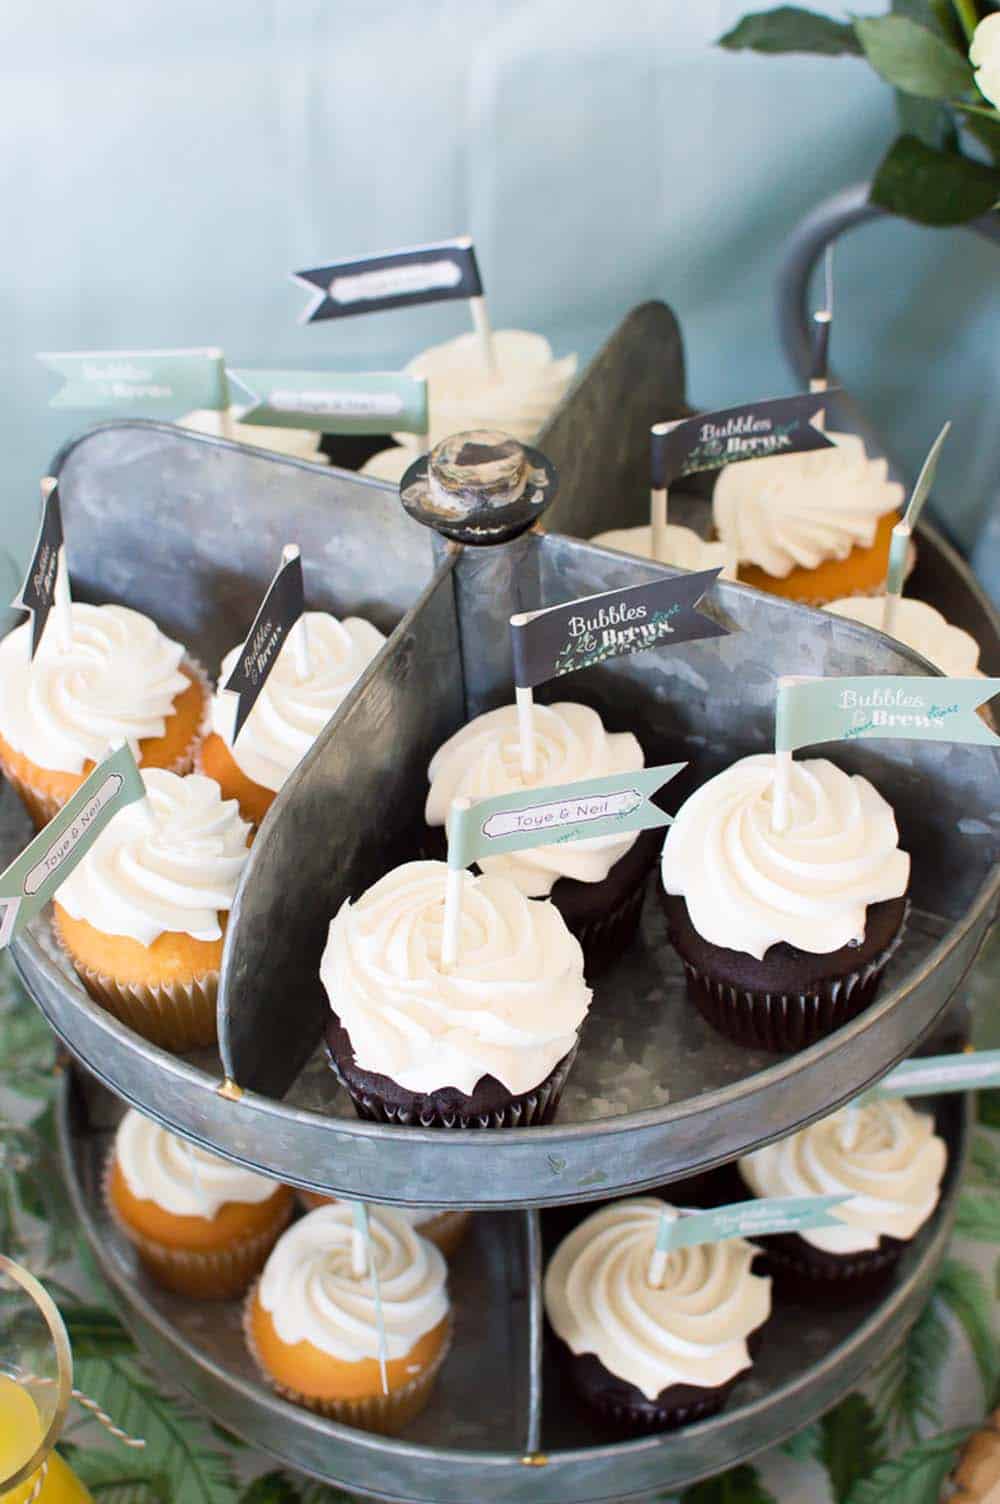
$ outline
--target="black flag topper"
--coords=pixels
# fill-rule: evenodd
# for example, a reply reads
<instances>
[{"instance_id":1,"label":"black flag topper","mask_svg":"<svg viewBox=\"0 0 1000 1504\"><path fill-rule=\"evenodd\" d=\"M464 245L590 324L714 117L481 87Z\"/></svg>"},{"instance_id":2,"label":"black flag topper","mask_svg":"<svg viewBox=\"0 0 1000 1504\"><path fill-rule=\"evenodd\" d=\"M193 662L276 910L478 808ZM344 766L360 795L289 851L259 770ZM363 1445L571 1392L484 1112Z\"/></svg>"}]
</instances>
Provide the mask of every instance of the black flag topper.
<instances>
[{"instance_id":1,"label":"black flag topper","mask_svg":"<svg viewBox=\"0 0 1000 1504\"><path fill-rule=\"evenodd\" d=\"M511 620L515 686L530 689L550 679L619 656L633 654L650 648L730 635L727 628L697 610L698 603L720 574L721 567L585 597Z\"/></svg>"},{"instance_id":2,"label":"black flag topper","mask_svg":"<svg viewBox=\"0 0 1000 1504\"><path fill-rule=\"evenodd\" d=\"M832 441L810 421L828 402L836 389L760 401L699 415L673 423L659 423L652 428L652 489L664 490L684 475L717 468L746 459L835 447Z\"/></svg>"},{"instance_id":3,"label":"black flag topper","mask_svg":"<svg viewBox=\"0 0 1000 1504\"><path fill-rule=\"evenodd\" d=\"M315 298L301 319L304 323L347 317L428 302L482 297L483 290L474 247L470 238L464 238L342 261L293 273L292 278L308 286Z\"/></svg>"},{"instance_id":4,"label":"black flag topper","mask_svg":"<svg viewBox=\"0 0 1000 1504\"><path fill-rule=\"evenodd\" d=\"M235 666L222 688L237 693L238 698L233 735L234 743L247 719L292 629L302 616L304 609L304 592L301 560L298 549L288 551L263 600L238 656Z\"/></svg>"},{"instance_id":5,"label":"black flag topper","mask_svg":"<svg viewBox=\"0 0 1000 1504\"><path fill-rule=\"evenodd\" d=\"M32 616L32 634L31 657L36 654L55 601L59 558L64 542L60 505L57 485L53 485L45 499L39 532L29 567L20 591L12 605L28 611Z\"/></svg>"}]
</instances>

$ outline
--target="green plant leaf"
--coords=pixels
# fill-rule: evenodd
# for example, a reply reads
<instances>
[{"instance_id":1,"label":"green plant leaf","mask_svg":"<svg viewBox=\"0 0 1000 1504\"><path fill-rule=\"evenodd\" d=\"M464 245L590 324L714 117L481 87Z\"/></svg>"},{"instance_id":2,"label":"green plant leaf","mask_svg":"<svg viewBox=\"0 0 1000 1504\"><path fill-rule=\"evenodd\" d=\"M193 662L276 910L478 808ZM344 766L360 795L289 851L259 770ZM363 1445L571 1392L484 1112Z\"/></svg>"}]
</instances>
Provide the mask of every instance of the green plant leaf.
<instances>
[{"instance_id":1,"label":"green plant leaf","mask_svg":"<svg viewBox=\"0 0 1000 1504\"><path fill-rule=\"evenodd\" d=\"M995 164L1000 164L1000 113L971 109L959 104L956 108L962 113L964 126L985 147L992 157ZM993 1096L1000 1099L1000 1093L994 1089ZM1000 1116L1000 1106L996 1106L995 1110ZM998 1125L995 1117L993 1126Z\"/></svg>"},{"instance_id":2,"label":"green plant leaf","mask_svg":"<svg viewBox=\"0 0 1000 1504\"><path fill-rule=\"evenodd\" d=\"M855 19L854 28L868 61L889 84L906 93L937 100L954 99L974 86L973 70L965 55L935 32L903 15L890 15Z\"/></svg>"},{"instance_id":3,"label":"green plant leaf","mask_svg":"<svg viewBox=\"0 0 1000 1504\"><path fill-rule=\"evenodd\" d=\"M773 10L748 14L741 19L734 28L719 39L718 45L733 51L747 49L769 54L804 52L825 55L860 54L861 47L852 26L795 6L782 6Z\"/></svg>"},{"instance_id":4,"label":"green plant leaf","mask_svg":"<svg viewBox=\"0 0 1000 1504\"><path fill-rule=\"evenodd\" d=\"M849 1494L846 1504L938 1504L944 1482L951 1470L958 1450L970 1433L967 1429L949 1431L921 1442L909 1449L898 1459L884 1462L867 1478L859 1481Z\"/></svg>"},{"instance_id":5,"label":"green plant leaf","mask_svg":"<svg viewBox=\"0 0 1000 1504\"><path fill-rule=\"evenodd\" d=\"M901 133L915 137L933 149L958 151L958 139L952 114L948 107L936 101L921 98L896 90L895 95L897 115Z\"/></svg>"},{"instance_id":6,"label":"green plant leaf","mask_svg":"<svg viewBox=\"0 0 1000 1504\"><path fill-rule=\"evenodd\" d=\"M956 1235L977 1241L1000 1242L1000 1196L981 1186L970 1186L963 1189L958 1198L958 1207L955 1225Z\"/></svg>"},{"instance_id":7,"label":"green plant leaf","mask_svg":"<svg viewBox=\"0 0 1000 1504\"><path fill-rule=\"evenodd\" d=\"M773 1496L763 1485L755 1468L747 1463L715 1478L707 1479L686 1490L681 1497L681 1504L777 1504Z\"/></svg>"},{"instance_id":8,"label":"green plant leaf","mask_svg":"<svg viewBox=\"0 0 1000 1504\"><path fill-rule=\"evenodd\" d=\"M992 1088L976 1092L978 1121L985 1126L996 1128L1000 1128L1000 1088Z\"/></svg>"},{"instance_id":9,"label":"green plant leaf","mask_svg":"<svg viewBox=\"0 0 1000 1504\"><path fill-rule=\"evenodd\" d=\"M234 1504L237 1494L229 1459L209 1444L207 1429L184 1404L164 1393L157 1383L149 1379L132 1359L123 1356L108 1358L86 1358L75 1365L76 1385L107 1412L121 1429L146 1441L143 1458L151 1473L162 1474L168 1482L170 1499L189 1504Z\"/></svg>"},{"instance_id":10,"label":"green plant leaf","mask_svg":"<svg viewBox=\"0 0 1000 1504\"><path fill-rule=\"evenodd\" d=\"M118 1445L112 1450L96 1450L92 1446L59 1446L74 1471L91 1492L96 1504L146 1504L173 1504L168 1477L151 1469L143 1454Z\"/></svg>"},{"instance_id":11,"label":"green plant leaf","mask_svg":"<svg viewBox=\"0 0 1000 1504\"><path fill-rule=\"evenodd\" d=\"M1000 1374L1000 1364L992 1330L992 1300L985 1283L977 1270L954 1258L947 1258L940 1267L934 1288L935 1294L959 1321L971 1346L980 1374L986 1400L991 1399Z\"/></svg>"},{"instance_id":12,"label":"green plant leaf","mask_svg":"<svg viewBox=\"0 0 1000 1504\"><path fill-rule=\"evenodd\" d=\"M130 1335L114 1314L105 1307L88 1304L67 1305L61 1304L60 1311L69 1336L75 1360L97 1357L106 1357L135 1352L135 1345Z\"/></svg>"},{"instance_id":13,"label":"green plant leaf","mask_svg":"<svg viewBox=\"0 0 1000 1504\"><path fill-rule=\"evenodd\" d=\"M250 1483L240 1496L239 1504L353 1504L351 1497L337 1488L278 1470L262 1476Z\"/></svg>"},{"instance_id":14,"label":"green plant leaf","mask_svg":"<svg viewBox=\"0 0 1000 1504\"><path fill-rule=\"evenodd\" d=\"M936 33L964 53L968 48L955 15L951 0L892 0L890 8L894 14L902 15Z\"/></svg>"},{"instance_id":15,"label":"green plant leaf","mask_svg":"<svg viewBox=\"0 0 1000 1504\"><path fill-rule=\"evenodd\" d=\"M880 1426L873 1407L862 1393L852 1393L820 1420L821 1444L820 1455L829 1476L831 1490L836 1504L844 1504L856 1482L871 1472L885 1459L885 1446Z\"/></svg>"},{"instance_id":16,"label":"green plant leaf","mask_svg":"<svg viewBox=\"0 0 1000 1504\"><path fill-rule=\"evenodd\" d=\"M992 209L1000 199L1000 171L950 152L936 151L912 136L900 136L892 146L877 170L870 192L872 202L894 213L927 225L940 226L959 224L978 217Z\"/></svg>"},{"instance_id":17,"label":"green plant leaf","mask_svg":"<svg viewBox=\"0 0 1000 1504\"><path fill-rule=\"evenodd\" d=\"M781 1443L780 1450L786 1455L800 1462L811 1461L819 1456L821 1441L820 1425L814 1421Z\"/></svg>"},{"instance_id":18,"label":"green plant leaf","mask_svg":"<svg viewBox=\"0 0 1000 1504\"><path fill-rule=\"evenodd\" d=\"M1000 1151L990 1136L984 1133L978 1133L973 1136L970 1157L970 1180L1000 1191Z\"/></svg>"},{"instance_id":19,"label":"green plant leaf","mask_svg":"<svg viewBox=\"0 0 1000 1504\"><path fill-rule=\"evenodd\" d=\"M912 1442L918 1440L920 1423L934 1423L938 1417L937 1390L941 1353L946 1349L948 1334L934 1300L931 1298L898 1348L888 1356L877 1372L877 1411L882 1421L897 1433L905 1433Z\"/></svg>"}]
</instances>

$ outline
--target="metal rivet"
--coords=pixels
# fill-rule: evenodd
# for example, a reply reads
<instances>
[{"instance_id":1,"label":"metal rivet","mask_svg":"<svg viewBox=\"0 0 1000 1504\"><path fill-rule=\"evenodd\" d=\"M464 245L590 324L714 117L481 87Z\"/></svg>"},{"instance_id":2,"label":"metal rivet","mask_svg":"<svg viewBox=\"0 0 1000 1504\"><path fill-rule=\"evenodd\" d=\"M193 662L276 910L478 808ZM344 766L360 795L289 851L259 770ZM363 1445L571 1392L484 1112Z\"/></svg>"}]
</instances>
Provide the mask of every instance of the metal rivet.
<instances>
[{"instance_id":1,"label":"metal rivet","mask_svg":"<svg viewBox=\"0 0 1000 1504\"><path fill-rule=\"evenodd\" d=\"M222 1097L234 1101L239 1101L244 1095L243 1089L233 1080L226 1078L217 1089L217 1094Z\"/></svg>"},{"instance_id":2,"label":"metal rivet","mask_svg":"<svg viewBox=\"0 0 1000 1504\"><path fill-rule=\"evenodd\" d=\"M548 1465L549 1460L546 1454L540 1453L533 1453L522 1456L521 1461L522 1465L530 1467L543 1467Z\"/></svg>"}]
</instances>

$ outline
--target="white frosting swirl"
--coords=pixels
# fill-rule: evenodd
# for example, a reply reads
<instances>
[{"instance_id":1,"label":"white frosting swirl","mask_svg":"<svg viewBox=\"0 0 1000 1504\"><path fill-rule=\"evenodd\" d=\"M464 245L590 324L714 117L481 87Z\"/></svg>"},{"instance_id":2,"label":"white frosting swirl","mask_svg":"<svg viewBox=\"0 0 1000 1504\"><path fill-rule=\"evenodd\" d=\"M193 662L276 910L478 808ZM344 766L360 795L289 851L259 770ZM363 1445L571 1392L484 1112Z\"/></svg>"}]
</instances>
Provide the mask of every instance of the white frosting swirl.
<instances>
[{"instance_id":1,"label":"white frosting swirl","mask_svg":"<svg viewBox=\"0 0 1000 1504\"><path fill-rule=\"evenodd\" d=\"M347 899L332 922L319 973L332 1007L349 1035L358 1067L386 1075L411 1092L428 1092L450 1086L470 1096L479 1079L490 1074L516 1096L538 1085L573 1047L592 997L584 981L582 951L555 908L529 900L506 878L464 875L458 962L448 971L442 970L440 958L447 867L441 862L413 862L390 871L353 904Z\"/></svg>"},{"instance_id":2,"label":"white frosting swirl","mask_svg":"<svg viewBox=\"0 0 1000 1504\"><path fill-rule=\"evenodd\" d=\"M527 444L533 441L568 389L578 367L576 354L555 360L549 341L539 334L517 329L494 330L492 335L495 369L491 372L485 367L477 334L471 331L447 342L427 348L407 364L407 373L427 379L430 434L395 433L393 437L413 453L426 451L451 434L485 428L498 429Z\"/></svg>"},{"instance_id":3,"label":"white frosting swirl","mask_svg":"<svg viewBox=\"0 0 1000 1504\"><path fill-rule=\"evenodd\" d=\"M808 1229L798 1234L818 1249L838 1255L878 1249L881 1236L909 1240L934 1212L948 1158L945 1142L935 1134L932 1117L914 1110L904 1099L875 1098L849 1105L781 1141L761 1148L738 1161L741 1176L757 1197L846 1194L852 1197L831 1212L844 1225L834 1228Z\"/></svg>"},{"instance_id":4,"label":"white frosting swirl","mask_svg":"<svg viewBox=\"0 0 1000 1504\"><path fill-rule=\"evenodd\" d=\"M868 459L862 439L854 435L830 432L835 448L745 460L725 467L716 480L712 505L717 534L737 561L758 566L774 577L785 578L796 566L812 570L828 559L845 559L854 546L872 547L879 518L901 508L904 487L889 480L886 460Z\"/></svg>"},{"instance_id":5,"label":"white frosting swirl","mask_svg":"<svg viewBox=\"0 0 1000 1504\"><path fill-rule=\"evenodd\" d=\"M739 1239L671 1251L660 1286L649 1283L649 1268L664 1203L656 1198L630 1198L606 1205L578 1225L559 1246L545 1273L544 1296L549 1323L574 1354L593 1353L613 1375L636 1386L651 1401L673 1383L717 1387L751 1365L746 1337L768 1319L771 1307L771 1280L750 1272L756 1249Z\"/></svg>"},{"instance_id":6,"label":"white frosting swirl","mask_svg":"<svg viewBox=\"0 0 1000 1504\"><path fill-rule=\"evenodd\" d=\"M246 858L248 825L240 819L238 803L224 800L215 781L195 773L183 777L158 769L146 769L143 774L148 797L128 805L113 818L59 889L58 902L70 915L108 934L128 937L148 947L162 933L185 933L197 940L214 941L222 936L218 913L230 910Z\"/></svg>"},{"instance_id":7,"label":"white frosting swirl","mask_svg":"<svg viewBox=\"0 0 1000 1504\"><path fill-rule=\"evenodd\" d=\"M436 752L428 768L430 787L424 815L429 826L445 826L451 802L458 794L475 801L526 789L521 770L517 707L505 706L478 716L449 738ZM536 704L533 711L536 764L536 788L640 769L645 765L642 749L632 733L609 733L597 712L583 705L563 702L548 706ZM562 875L584 882L600 882L638 839L635 832L622 836L606 836L479 858L483 873L507 877L531 897L546 896Z\"/></svg>"},{"instance_id":8,"label":"white frosting swirl","mask_svg":"<svg viewBox=\"0 0 1000 1504\"><path fill-rule=\"evenodd\" d=\"M944 674L955 677L970 677L978 674L979 646L971 634L949 623L943 615L927 603L908 597L901 597L897 602L891 635L897 640L919 652ZM825 610L881 631L886 596L874 597L857 596L837 600L826 605Z\"/></svg>"},{"instance_id":9,"label":"white frosting swirl","mask_svg":"<svg viewBox=\"0 0 1000 1504\"><path fill-rule=\"evenodd\" d=\"M51 617L35 658L30 659L31 622L23 623L0 642L0 735L15 750L42 768L78 774L88 761L97 762L107 755L110 745L123 737L135 746L142 739L162 737L176 697L188 687L189 679L179 670L185 649L164 635L148 616L118 605L95 606L74 602L71 608L72 642L63 648Z\"/></svg>"},{"instance_id":10,"label":"white frosting swirl","mask_svg":"<svg viewBox=\"0 0 1000 1504\"><path fill-rule=\"evenodd\" d=\"M309 674L299 678L293 637L303 629L300 622L291 631L234 744L232 740L234 696L219 689L212 700L212 728L227 744L239 768L256 783L277 793L370 661L387 640L370 622L353 616L342 621L327 613L307 612L303 615L309 650ZM244 645L239 643L223 659L219 675L220 686L227 680Z\"/></svg>"},{"instance_id":11,"label":"white frosting swirl","mask_svg":"<svg viewBox=\"0 0 1000 1504\"><path fill-rule=\"evenodd\" d=\"M784 833L772 830L771 816L775 762L773 754L759 754L742 759L704 785L684 803L668 832L662 855L663 886L668 894L683 896L695 930L710 943L761 958L771 946L783 941L809 953L828 953L864 938L868 905L905 894L909 877L909 856L900 850L892 808L863 776L846 774L824 758L792 762L789 823Z\"/></svg>"},{"instance_id":12,"label":"white frosting swirl","mask_svg":"<svg viewBox=\"0 0 1000 1504\"><path fill-rule=\"evenodd\" d=\"M330 459L319 449L322 434L314 430L240 423L233 415L233 408L228 415L216 410L194 410L177 420L179 426L195 432L228 439L315 463L328 464Z\"/></svg>"},{"instance_id":13,"label":"white frosting swirl","mask_svg":"<svg viewBox=\"0 0 1000 1504\"><path fill-rule=\"evenodd\" d=\"M259 1204L268 1200L279 1188L277 1183L223 1159L173 1134L133 1109L129 1109L119 1125L115 1140L115 1159L130 1193L137 1198L151 1201L172 1215L214 1218L223 1206L230 1203Z\"/></svg>"},{"instance_id":14,"label":"white frosting swirl","mask_svg":"<svg viewBox=\"0 0 1000 1504\"><path fill-rule=\"evenodd\" d=\"M724 543L703 540L693 529L668 522L665 531L666 548L658 555L654 552L651 525L607 531L590 538L592 543L640 557L652 559L691 571L703 570L721 566L723 579L736 580L736 565Z\"/></svg>"},{"instance_id":15,"label":"white frosting swirl","mask_svg":"<svg viewBox=\"0 0 1000 1504\"><path fill-rule=\"evenodd\" d=\"M370 1274L355 1275L352 1264L353 1218L351 1206L335 1204L310 1212L280 1237L267 1262L257 1291L261 1305L270 1314L277 1336L288 1345L303 1341L342 1361L354 1362L380 1355L374 1294ZM368 1215L372 1254L378 1275L388 1360L405 1358L421 1338L448 1316L447 1265L441 1252L392 1211L381 1209Z\"/></svg>"}]
</instances>

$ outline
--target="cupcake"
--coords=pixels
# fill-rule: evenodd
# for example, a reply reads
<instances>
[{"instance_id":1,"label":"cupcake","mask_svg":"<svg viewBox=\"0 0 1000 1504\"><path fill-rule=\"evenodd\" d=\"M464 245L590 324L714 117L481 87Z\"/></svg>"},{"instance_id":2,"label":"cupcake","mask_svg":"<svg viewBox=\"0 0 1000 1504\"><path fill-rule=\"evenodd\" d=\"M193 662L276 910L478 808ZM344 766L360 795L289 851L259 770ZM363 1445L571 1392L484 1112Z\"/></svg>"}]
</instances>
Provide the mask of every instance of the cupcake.
<instances>
[{"instance_id":1,"label":"cupcake","mask_svg":"<svg viewBox=\"0 0 1000 1504\"><path fill-rule=\"evenodd\" d=\"M445 970L440 958L447 870L445 864L422 860L393 869L355 902L346 900L332 922L319 973L332 1007L326 1036L330 1063L362 1118L423 1127L460 1128L526 1127L548 1122L554 1116L592 995L584 980L582 950L552 905L531 902L508 878L464 873L459 951L455 966Z\"/></svg>"},{"instance_id":2,"label":"cupcake","mask_svg":"<svg viewBox=\"0 0 1000 1504\"><path fill-rule=\"evenodd\" d=\"M655 863L663 833L653 830L541 846L482 858L479 865L487 876L504 876L530 898L549 898L583 948L587 975L592 976L618 956L632 939L638 925L647 877ZM444 856L446 849L445 824L452 801L458 794L474 801L523 790L516 706L505 706L474 718L440 747L428 765L429 790L424 813L430 832L429 854ZM534 707L536 771L532 786L542 787L637 770L645 766L642 748L633 734L607 732L598 713L585 705L564 702Z\"/></svg>"},{"instance_id":3,"label":"cupcake","mask_svg":"<svg viewBox=\"0 0 1000 1504\"><path fill-rule=\"evenodd\" d=\"M281 787L308 750L355 682L387 640L369 621L354 617L343 620L322 612L307 612L292 632L300 632L304 622L309 648L309 674L300 678L293 644L287 639L234 744L233 741L233 694L218 689L211 703L211 727L199 751L199 769L219 783L224 798L237 800L244 819L259 825ZM226 682L244 645L238 644L223 659L219 673L219 686Z\"/></svg>"},{"instance_id":4,"label":"cupcake","mask_svg":"<svg viewBox=\"0 0 1000 1504\"><path fill-rule=\"evenodd\" d=\"M799 1050L844 1024L874 1000L886 964L897 943L906 915L910 857L900 850L893 809L864 777L847 775L826 759L794 761L791 765L789 826L781 833L772 830L771 810L776 761L771 753L745 757L701 787L682 806L668 832L662 854L662 878L669 936L684 965L689 996L713 1026L740 1044L784 1053Z\"/></svg>"},{"instance_id":5,"label":"cupcake","mask_svg":"<svg viewBox=\"0 0 1000 1504\"><path fill-rule=\"evenodd\" d=\"M152 1043L178 1052L213 1043L216 1036L216 997L226 921L246 859L248 827L240 818L237 803L223 800L216 783L196 773L185 777L153 768L143 774L148 796L119 811L61 886L54 907L56 933L91 995L114 1015Z\"/></svg>"},{"instance_id":6,"label":"cupcake","mask_svg":"<svg viewBox=\"0 0 1000 1504\"><path fill-rule=\"evenodd\" d=\"M304 1217L280 1238L245 1306L244 1327L250 1353L264 1377L285 1398L347 1425L382 1434L395 1434L424 1408L450 1345L451 1323L446 1264L442 1253L390 1210L369 1214L370 1248L377 1276L385 1339L386 1394L380 1369L377 1312L371 1272L356 1272L352 1209L342 1204L322 1207Z\"/></svg>"},{"instance_id":7,"label":"cupcake","mask_svg":"<svg viewBox=\"0 0 1000 1504\"><path fill-rule=\"evenodd\" d=\"M612 1202L587 1217L559 1245L544 1274L544 1302L549 1325L557 1340L572 1386L587 1409L606 1424L632 1434L673 1428L708 1417L720 1410L737 1379L752 1366L749 1338L768 1320L771 1309L771 1281L752 1272L757 1249L738 1239L673 1250L667 1257L665 1271L657 1286L650 1281L650 1267L664 1201L647 1196Z\"/></svg>"},{"instance_id":8,"label":"cupcake","mask_svg":"<svg viewBox=\"0 0 1000 1504\"><path fill-rule=\"evenodd\" d=\"M46 631L34 660L31 656L32 623L23 623L0 642L0 769L18 791L39 829L63 806L117 739L131 742L139 766L185 773L192 767L208 695L199 666L185 656L184 647L162 634L151 619L136 611L116 605L95 606L72 602L72 642L65 648L54 631Z\"/></svg>"},{"instance_id":9,"label":"cupcake","mask_svg":"<svg viewBox=\"0 0 1000 1504\"><path fill-rule=\"evenodd\" d=\"M949 623L941 613L925 602L907 597L897 599L892 629L889 635L920 653L944 674L955 677L972 677L979 673L979 645L969 633ZM885 595L867 597L857 596L830 602L825 609L834 614L882 631Z\"/></svg>"},{"instance_id":10,"label":"cupcake","mask_svg":"<svg viewBox=\"0 0 1000 1504\"><path fill-rule=\"evenodd\" d=\"M233 415L236 409L231 408L226 412L211 410L196 410L188 413L177 420L179 426L194 432L222 438L265 449L300 460L323 464L328 463L327 457L320 448L322 435L314 430L241 423Z\"/></svg>"},{"instance_id":11,"label":"cupcake","mask_svg":"<svg viewBox=\"0 0 1000 1504\"><path fill-rule=\"evenodd\" d=\"M121 1232L135 1247L144 1269L157 1283L180 1294L200 1299L235 1299L245 1294L292 1215L295 1197L289 1188L220 1158L176 1136L130 1108L121 1122L105 1169L104 1192L109 1212Z\"/></svg>"},{"instance_id":12,"label":"cupcake","mask_svg":"<svg viewBox=\"0 0 1000 1504\"><path fill-rule=\"evenodd\" d=\"M403 1219L421 1235L433 1243L447 1257L452 1257L464 1239L472 1220L472 1212L462 1209L428 1207L416 1208L399 1206L386 1208L379 1203L369 1203L375 1211L390 1210ZM300 1189L297 1195L307 1211L323 1206L340 1204L337 1199L310 1190Z\"/></svg>"},{"instance_id":13,"label":"cupcake","mask_svg":"<svg viewBox=\"0 0 1000 1504\"><path fill-rule=\"evenodd\" d=\"M445 343L428 348L408 363L406 373L427 379L430 430L428 434L395 433L393 437L400 448L380 451L363 466L362 473L397 481L414 458L453 433L483 428L499 429L525 443L532 443L566 394L578 368L576 354L556 359L549 343L541 334L509 328L491 333L496 367L490 371L484 363L478 335L471 331Z\"/></svg>"},{"instance_id":14,"label":"cupcake","mask_svg":"<svg viewBox=\"0 0 1000 1504\"><path fill-rule=\"evenodd\" d=\"M739 565L738 580L755 588L808 604L819 605L843 597L878 593L884 589L892 528L898 521L904 497L903 486L889 480L886 460L868 458L862 440L855 435L830 432L834 448L741 461L720 470L712 497L716 534Z\"/></svg>"},{"instance_id":15,"label":"cupcake","mask_svg":"<svg viewBox=\"0 0 1000 1504\"><path fill-rule=\"evenodd\" d=\"M851 1104L784 1139L754 1151L738 1161L739 1176L753 1194L760 1197L804 1196L851 1193L851 1199L837 1206L832 1213L841 1225L761 1237L773 1275L794 1284L797 1293L814 1293L827 1300L832 1288L840 1294L865 1295L888 1275L908 1243L932 1215L937 1205L947 1162L946 1143L935 1133L933 1117L913 1109L905 1100L874 1097Z\"/></svg>"},{"instance_id":16,"label":"cupcake","mask_svg":"<svg viewBox=\"0 0 1000 1504\"><path fill-rule=\"evenodd\" d=\"M589 540L593 544L692 571L721 567L721 578L731 580L737 579L737 566L722 542L704 540L693 529L668 522L665 531L665 548L658 553L654 550L651 525L607 531L594 536Z\"/></svg>"}]
</instances>

